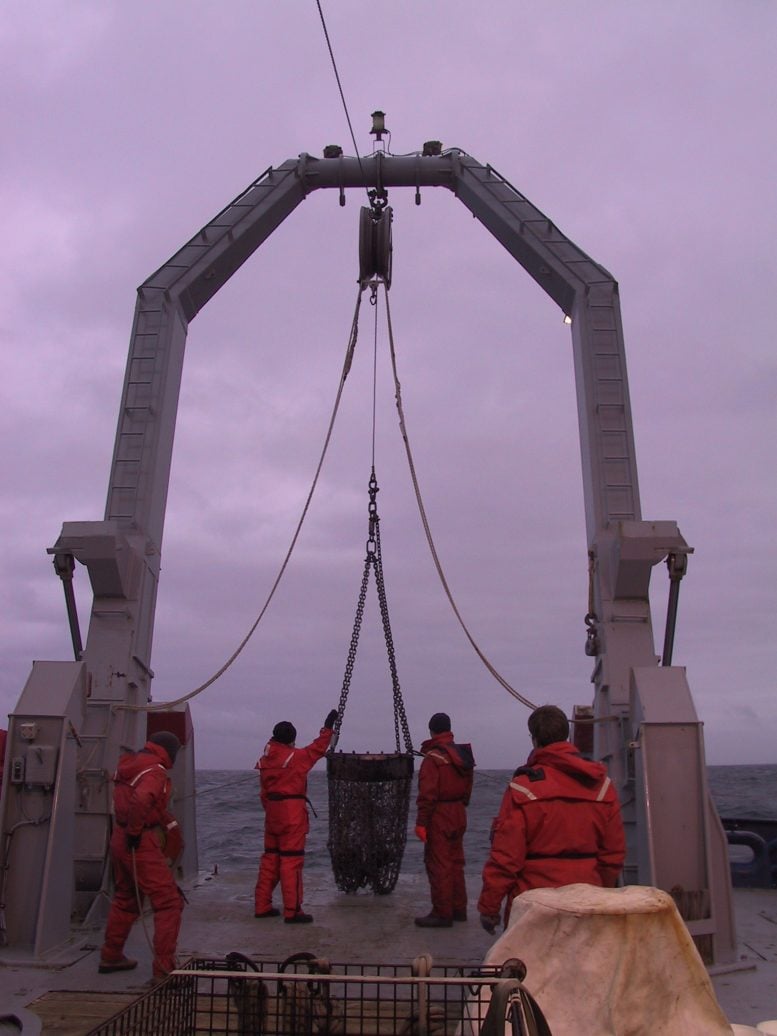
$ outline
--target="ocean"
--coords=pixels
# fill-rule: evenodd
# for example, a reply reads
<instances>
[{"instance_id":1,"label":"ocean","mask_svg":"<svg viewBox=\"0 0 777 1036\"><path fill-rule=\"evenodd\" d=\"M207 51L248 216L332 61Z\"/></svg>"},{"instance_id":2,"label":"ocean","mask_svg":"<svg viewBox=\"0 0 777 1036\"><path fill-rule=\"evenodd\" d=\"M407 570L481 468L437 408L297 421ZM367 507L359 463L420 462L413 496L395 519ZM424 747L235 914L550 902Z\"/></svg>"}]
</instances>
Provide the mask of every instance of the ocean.
<instances>
[{"instance_id":1,"label":"ocean","mask_svg":"<svg viewBox=\"0 0 777 1036\"><path fill-rule=\"evenodd\" d=\"M197 773L197 827L200 871L212 872L216 866L220 873L256 871L262 846L263 814L258 797L258 771L204 770ZM708 777L711 792L721 816L777 820L777 765L709 766ZM477 770L473 794L468 813L468 826L465 843L468 870L480 868L488 853L490 827L512 770ZM310 814L310 831L306 847L305 870L310 874L331 869L327 847L328 827L328 803L326 765L322 760L308 777L308 796L317 815ZM402 866L402 872L423 872L423 847L413 834L415 793L412 789L407 845Z\"/></svg>"}]
</instances>

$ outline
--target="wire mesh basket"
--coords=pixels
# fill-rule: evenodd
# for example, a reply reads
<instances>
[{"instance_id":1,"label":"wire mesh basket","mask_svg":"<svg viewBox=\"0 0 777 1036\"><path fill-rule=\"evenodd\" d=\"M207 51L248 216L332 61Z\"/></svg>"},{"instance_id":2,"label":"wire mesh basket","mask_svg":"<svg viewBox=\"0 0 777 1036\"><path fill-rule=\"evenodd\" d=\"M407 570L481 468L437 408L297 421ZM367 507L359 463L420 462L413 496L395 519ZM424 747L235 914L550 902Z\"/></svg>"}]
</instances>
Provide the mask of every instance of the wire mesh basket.
<instances>
[{"instance_id":1,"label":"wire mesh basket","mask_svg":"<svg viewBox=\"0 0 777 1036\"><path fill-rule=\"evenodd\" d=\"M320 1034L374 1036L483 1036L513 1032L527 1036L549 1034L549 1029L534 1027L531 999L519 982L523 966L515 960L499 968L468 969L454 964L433 965L426 955L409 964L334 964L305 952L281 962L254 961L239 954L230 954L224 959L194 958L132 1005L87 1034L93 1036L221 1036L227 1034L293 1036Z\"/></svg>"},{"instance_id":2,"label":"wire mesh basket","mask_svg":"<svg viewBox=\"0 0 777 1036\"><path fill-rule=\"evenodd\" d=\"M327 757L329 801L329 851L336 885L341 891L352 892L367 886L380 895L391 893L396 884L406 844L410 792L413 774L413 756L407 753L378 754L330 753Z\"/></svg>"}]
</instances>

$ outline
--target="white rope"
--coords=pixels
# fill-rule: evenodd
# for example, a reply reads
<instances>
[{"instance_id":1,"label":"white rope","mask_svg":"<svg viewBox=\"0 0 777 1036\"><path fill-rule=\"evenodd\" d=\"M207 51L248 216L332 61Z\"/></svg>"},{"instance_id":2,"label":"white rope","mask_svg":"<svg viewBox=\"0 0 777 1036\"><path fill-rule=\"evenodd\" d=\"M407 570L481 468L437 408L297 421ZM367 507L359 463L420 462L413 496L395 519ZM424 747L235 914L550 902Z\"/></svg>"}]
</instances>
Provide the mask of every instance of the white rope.
<instances>
[{"instance_id":1,"label":"white rope","mask_svg":"<svg viewBox=\"0 0 777 1036\"><path fill-rule=\"evenodd\" d=\"M289 547L280 569L260 613L246 635L233 653L215 674L198 687L186 694L172 701L160 703L148 703L141 705L122 703L113 706L114 710L141 712L167 711L197 696L218 680L239 656L254 633L268 608L284 574L298 539L314 493L328 448L347 376L350 370L358 335L358 321L362 295L364 288L360 287L358 295L342 372L334 405L321 454L310 489Z\"/></svg>"},{"instance_id":2,"label":"white rope","mask_svg":"<svg viewBox=\"0 0 777 1036\"><path fill-rule=\"evenodd\" d=\"M439 578L456 617L469 642L489 672L505 690L527 707L533 710L538 707L510 685L510 684L496 669L483 653L464 621L454 600L433 541L431 530L421 495L408 436L402 403L400 382L398 377L392 325L387 291L384 283L384 293L386 301L386 311L396 403L399 419L400 430L404 444L418 507L425 534Z\"/></svg>"}]
</instances>

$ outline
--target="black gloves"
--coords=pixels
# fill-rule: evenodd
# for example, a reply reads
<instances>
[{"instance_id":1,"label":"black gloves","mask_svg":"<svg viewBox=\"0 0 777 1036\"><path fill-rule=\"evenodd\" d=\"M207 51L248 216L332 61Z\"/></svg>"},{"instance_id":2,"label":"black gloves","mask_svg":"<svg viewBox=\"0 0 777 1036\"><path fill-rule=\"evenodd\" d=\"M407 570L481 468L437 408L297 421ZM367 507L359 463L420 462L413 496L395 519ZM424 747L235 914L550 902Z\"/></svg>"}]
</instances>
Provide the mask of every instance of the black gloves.
<instances>
[{"instance_id":1,"label":"black gloves","mask_svg":"<svg viewBox=\"0 0 777 1036\"><path fill-rule=\"evenodd\" d=\"M331 730L333 729L337 718L338 713L336 709L332 709L328 714L324 722L324 728Z\"/></svg>"},{"instance_id":2,"label":"black gloves","mask_svg":"<svg viewBox=\"0 0 777 1036\"><path fill-rule=\"evenodd\" d=\"M130 851L136 851L140 846L142 834L141 833L135 834L131 834L127 833L126 838L126 848Z\"/></svg>"}]
</instances>

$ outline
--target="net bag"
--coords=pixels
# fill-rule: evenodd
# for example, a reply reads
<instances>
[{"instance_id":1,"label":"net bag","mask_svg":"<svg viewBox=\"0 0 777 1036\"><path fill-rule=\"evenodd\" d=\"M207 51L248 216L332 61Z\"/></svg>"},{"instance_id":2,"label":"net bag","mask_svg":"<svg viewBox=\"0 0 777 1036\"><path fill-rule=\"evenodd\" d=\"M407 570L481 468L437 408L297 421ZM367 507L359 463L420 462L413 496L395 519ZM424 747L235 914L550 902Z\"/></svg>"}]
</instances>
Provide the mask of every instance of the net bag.
<instances>
[{"instance_id":1,"label":"net bag","mask_svg":"<svg viewBox=\"0 0 777 1036\"><path fill-rule=\"evenodd\" d=\"M366 887L379 896L390 893L396 885L406 844L408 811L413 772L413 756L405 753L365 754L335 752L327 756L330 828L328 845L335 882L340 891L353 892Z\"/></svg>"}]
</instances>

